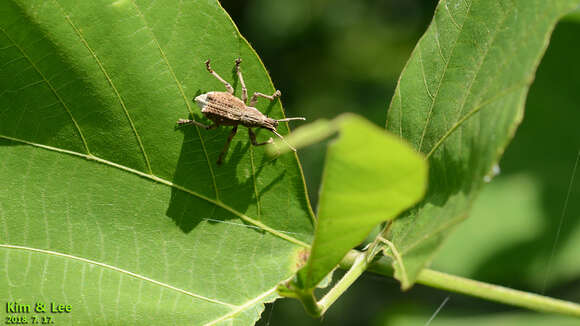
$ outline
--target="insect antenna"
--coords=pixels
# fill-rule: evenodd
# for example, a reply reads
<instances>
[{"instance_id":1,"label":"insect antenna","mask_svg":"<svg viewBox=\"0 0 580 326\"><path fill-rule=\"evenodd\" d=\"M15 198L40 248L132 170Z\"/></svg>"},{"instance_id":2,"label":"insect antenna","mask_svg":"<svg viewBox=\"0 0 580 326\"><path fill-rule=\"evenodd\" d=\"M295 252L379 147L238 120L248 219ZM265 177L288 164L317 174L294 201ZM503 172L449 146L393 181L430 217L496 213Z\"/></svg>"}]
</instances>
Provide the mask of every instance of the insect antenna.
<instances>
[{"instance_id":1,"label":"insect antenna","mask_svg":"<svg viewBox=\"0 0 580 326\"><path fill-rule=\"evenodd\" d=\"M273 130L269 130L271 131L276 135L290 148L295 152L296 152L296 149L285 140L282 135L280 135L277 131Z\"/></svg>"},{"instance_id":2,"label":"insect antenna","mask_svg":"<svg viewBox=\"0 0 580 326\"><path fill-rule=\"evenodd\" d=\"M299 120L307 120L303 117L293 117L291 118L286 118L277 120L275 121L282 122L286 121Z\"/></svg>"}]
</instances>

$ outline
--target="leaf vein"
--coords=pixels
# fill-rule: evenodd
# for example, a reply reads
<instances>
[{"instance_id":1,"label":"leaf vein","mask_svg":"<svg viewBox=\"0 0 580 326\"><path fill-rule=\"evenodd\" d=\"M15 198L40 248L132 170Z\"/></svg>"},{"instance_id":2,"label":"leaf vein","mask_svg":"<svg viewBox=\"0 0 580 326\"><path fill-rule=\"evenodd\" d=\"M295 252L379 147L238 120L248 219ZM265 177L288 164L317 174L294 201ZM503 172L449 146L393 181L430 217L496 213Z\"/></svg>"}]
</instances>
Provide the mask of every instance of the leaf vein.
<instances>
[{"instance_id":1,"label":"leaf vein","mask_svg":"<svg viewBox=\"0 0 580 326\"><path fill-rule=\"evenodd\" d=\"M421 243L430 238L444 231L453 225L454 225L465 219L467 217L467 213L462 215L456 216L432 231L427 233L423 236L414 242L410 244L400 251L401 256L403 256Z\"/></svg>"},{"instance_id":2,"label":"leaf vein","mask_svg":"<svg viewBox=\"0 0 580 326\"><path fill-rule=\"evenodd\" d=\"M419 62L421 67L422 77L424 85L424 87L427 93L431 100L432 101L434 101L434 97L432 93L430 92L426 78L426 74L425 72L424 65L422 57L422 50L420 44L418 47L418 52Z\"/></svg>"},{"instance_id":3,"label":"leaf vein","mask_svg":"<svg viewBox=\"0 0 580 326\"><path fill-rule=\"evenodd\" d=\"M178 89L182 96L189 112L189 113L193 115L193 110L190 103L186 96L181 83L178 79L166 55L158 41L156 36L152 29L149 25L144 15L135 1L136 0L131 0L132 3L142 20L145 26L150 33L152 38L152 40L158 49L163 60L167 66L170 73L178 88ZM210 159L205 144L204 140L202 137L199 127L195 126L201 145L203 151L207 162L210 174L211 175L215 192L216 200L219 200L219 193L216 179Z\"/></svg>"},{"instance_id":4,"label":"leaf vein","mask_svg":"<svg viewBox=\"0 0 580 326\"><path fill-rule=\"evenodd\" d=\"M438 31L437 23L436 19L433 19L433 25L435 36L435 40L437 44L439 54L441 58L445 65L447 65L447 60L444 56L442 50L443 52L443 50L440 43L439 29Z\"/></svg>"},{"instance_id":5,"label":"leaf vein","mask_svg":"<svg viewBox=\"0 0 580 326\"><path fill-rule=\"evenodd\" d=\"M13 44L36 71L44 81L47 85L51 91L58 100L72 121L77 131L87 153L90 154L87 142L82 132L78 123L72 114L69 108L52 84L35 64L29 56L25 52L10 36L1 26L0 29L9 41Z\"/></svg>"},{"instance_id":6,"label":"leaf vein","mask_svg":"<svg viewBox=\"0 0 580 326\"><path fill-rule=\"evenodd\" d=\"M149 158L146 152L141 138L129 113L126 105L113 81L111 77L108 73L103 64L96 54L96 53L89 44L87 40L79 29L70 18L66 11L60 4L57 0L53 0L54 2L59 8L63 13L65 18L69 24L73 29L79 38L82 43L87 49L91 55L95 60L100 69L116 96L119 101L125 115L135 136L138 143L146 164L148 172L151 174L153 174Z\"/></svg>"},{"instance_id":7,"label":"leaf vein","mask_svg":"<svg viewBox=\"0 0 580 326\"><path fill-rule=\"evenodd\" d=\"M509 12L505 12L503 17L496 29L491 39L482 56L475 72L469 83L469 85L464 94L462 102L459 108L459 115L462 113L474 83L477 78L486 59L490 49L491 49L501 28L506 21L508 17ZM474 115L468 113L464 119L460 118L459 120L466 121L468 117ZM457 128L459 126L456 121ZM488 31L489 34L489 28ZM430 157L430 155L427 156Z\"/></svg>"},{"instance_id":8,"label":"leaf vein","mask_svg":"<svg viewBox=\"0 0 580 326\"><path fill-rule=\"evenodd\" d=\"M512 92L520 88L530 84L530 81L526 81L524 82L518 83L508 88L504 91L499 93L492 97L482 102L476 106L470 111L462 117L441 137L426 156L427 159L439 148L446 139L466 121L471 117L478 112L484 107L489 104L502 97L508 95Z\"/></svg>"},{"instance_id":9,"label":"leaf vein","mask_svg":"<svg viewBox=\"0 0 580 326\"><path fill-rule=\"evenodd\" d=\"M259 295L253 299L238 307L227 314L226 314L221 317L207 323L203 326L210 326L232 318L244 311L259 303L264 299L276 292L277 286L276 286Z\"/></svg>"},{"instance_id":10,"label":"leaf vein","mask_svg":"<svg viewBox=\"0 0 580 326\"><path fill-rule=\"evenodd\" d=\"M457 22L454 18L448 6L448 2L449 1L445 0L445 7L447 10L448 14L450 18L450 20L456 27L460 32L462 29L462 25L459 25Z\"/></svg>"},{"instance_id":11,"label":"leaf vein","mask_svg":"<svg viewBox=\"0 0 580 326\"><path fill-rule=\"evenodd\" d=\"M452 48L450 52L450 56L449 60L445 63L441 77L438 82L437 88L434 94L434 97L437 98L440 89L443 83L444 78L445 78L448 66L454 53L455 48L458 42L460 35L462 31L463 25L459 28L458 34L454 41ZM433 100L430 106L428 114L425 125L422 132L421 138L419 144L418 150L420 153L426 132L431 120L432 114L436 100ZM466 16L468 16L472 7L470 5L467 9ZM447 1L445 6L447 9Z\"/></svg>"},{"instance_id":12,"label":"leaf vein","mask_svg":"<svg viewBox=\"0 0 580 326\"><path fill-rule=\"evenodd\" d=\"M505 89L505 91L501 92L482 102L479 105L475 106L473 110L469 112L463 117L460 118L442 137L438 140L434 146L426 156L428 158L434 153L437 148L441 146L445 139L447 139L461 124L467 120L481 109L481 108L497 99L510 93L520 87L526 86L531 84L533 80L533 75L532 79L523 81ZM509 58L505 57L502 66L506 64ZM514 4L514 11L518 11ZM514 53L508 57L513 57ZM530 31L526 34L529 35Z\"/></svg>"}]
</instances>

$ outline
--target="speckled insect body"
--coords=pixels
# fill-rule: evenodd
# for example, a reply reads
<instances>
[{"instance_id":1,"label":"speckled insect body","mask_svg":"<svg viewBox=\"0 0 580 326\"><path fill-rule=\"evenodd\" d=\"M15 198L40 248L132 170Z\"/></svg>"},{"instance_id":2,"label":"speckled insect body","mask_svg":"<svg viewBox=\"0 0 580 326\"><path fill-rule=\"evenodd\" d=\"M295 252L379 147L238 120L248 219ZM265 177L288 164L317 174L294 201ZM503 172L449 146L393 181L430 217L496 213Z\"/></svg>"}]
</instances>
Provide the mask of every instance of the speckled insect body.
<instances>
[{"instance_id":1,"label":"speckled insect body","mask_svg":"<svg viewBox=\"0 0 580 326\"><path fill-rule=\"evenodd\" d=\"M267 95L257 92L253 94L249 105L246 105L248 99L247 90L239 67L242 59L235 60L237 73L242 89L242 99L235 97L233 87L213 70L210 65L210 59L205 62L208 72L224 84L228 92L222 92L214 91L199 95L194 99L204 115L215 123L212 125L205 125L194 120L182 119L178 120L178 125L193 124L208 130L216 128L221 125L233 127L224 148L220 154L217 164L221 164L224 156L234 135L236 134L238 125L242 125L248 128L249 137L252 145L257 146L268 144L273 142L272 138L265 142L258 143L252 128L261 128L269 130L285 142L284 138L277 132L278 123L282 121L299 120L306 120L302 117L297 118L273 119L268 117L254 107L259 97L263 97L272 101L281 96L279 89L273 95ZM288 144L287 145L295 151L293 147Z\"/></svg>"},{"instance_id":2,"label":"speckled insect body","mask_svg":"<svg viewBox=\"0 0 580 326\"><path fill-rule=\"evenodd\" d=\"M220 125L232 125L241 124L246 127L251 128L260 127L268 129L275 129L279 123L275 120L267 117L254 107L246 106L245 103L238 98L226 92L208 92L195 98L196 102L201 109L201 111L207 118Z\"/></svg>"}]
</instances>

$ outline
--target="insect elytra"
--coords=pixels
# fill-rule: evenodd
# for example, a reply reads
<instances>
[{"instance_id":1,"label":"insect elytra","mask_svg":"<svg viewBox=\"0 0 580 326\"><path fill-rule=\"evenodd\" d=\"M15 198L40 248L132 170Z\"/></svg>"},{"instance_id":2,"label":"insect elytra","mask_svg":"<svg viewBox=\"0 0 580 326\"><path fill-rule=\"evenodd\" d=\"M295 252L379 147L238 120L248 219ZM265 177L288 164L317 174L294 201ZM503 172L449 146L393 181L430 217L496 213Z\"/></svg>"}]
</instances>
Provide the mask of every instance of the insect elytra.
<instances>
[{"instance_id":1,"label":"insect elytra","mask_svg":"<svg viewBox=\"0 0 580 326\"><path fill-rule=\"evenodd\" d=\"M240 68L240 64L242 60L239 58L235 60L236 68L236 72L242 88L242 94L241 99L235 96L233 87L215 72L211 67L209 58L205 63L208 72L225 85L226 92L213 91L197 96L194 100L200 108L203 115L214 123L211 125L206 125L190 119L179 119L177 123L181 126L182 125L192 124L203 128L207 130L214 129L221 125L228 126L234 126L218 159L217 164L221 164L224 156L240 124L248 128L249 137L252 145L257 146L273 143L272 137L267 142L258 143L255 134L251 128L262 128L270 131L280 138L294 151L296 151L277 131L278 124L283 121L300 120L305 120L304 117L277 119L269 118L254 107L259 97L265 98L272 101L281 96L281 92L277 90L271 95L255 92L247 105L248 99L248 95L247 91Z\"/></svg>"}]
</instances>

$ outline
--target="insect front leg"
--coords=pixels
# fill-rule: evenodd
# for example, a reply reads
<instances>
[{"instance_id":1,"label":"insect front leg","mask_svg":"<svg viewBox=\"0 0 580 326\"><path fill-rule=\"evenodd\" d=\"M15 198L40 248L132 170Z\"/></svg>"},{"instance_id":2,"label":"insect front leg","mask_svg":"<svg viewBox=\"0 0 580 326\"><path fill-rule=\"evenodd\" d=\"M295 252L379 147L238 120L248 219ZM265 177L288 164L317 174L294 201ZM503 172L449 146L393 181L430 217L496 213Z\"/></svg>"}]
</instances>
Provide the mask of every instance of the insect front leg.
<instances>
[{"instance_id":1,"label":"insect front leg","mask_svg":"<svg viewBox=\"0 0 580 326\"><path fill-rule=\"evenodd\" d=\"M240 82L242 88L242 92L241 99L245 104L247 104L248 96L247 89L244 82L240 68L240 64L242 61L241 57L235 60L236 66L236 70L238 78Z\"/></svg>"},{"instance_id":2,"label":"insect front leg","mask_svg":"<svg viewBox=\"0 0 580 326\"><path fill-rule=\"evenodd\" d=\"M281 92L278 90L277 90L271 95L267 95L262 93L256 92L253 95L250 101L250 102L249 106L254 107L256 104L259 96L260 97L265 98L270 100L271 101L272 101L281 96Z\"/></svg>"},{"instance_id":3,"label":"insect front leg","mask_svg":"<svg viewBox=\"0 0 580 326\"><path fill-rule=\"evenodd\" d=\"M238 125L234 125L223 149L219 156L219 157L216 164L221 165L223 161L223 158L227 151L231 142L237 131Z\"/></svg>"},{"instance_id":4,"label":"insect front leg","mask_svg":"<svg viewBox=\"0 0 580 326\"><path fill-rule=\"evenodd\" d=\"M255 146L259 146L273 143L273 139L271 137L268 141L260 143L257 142L255 133L253 131L251 128L248 128L248 132L251 143Z\"/></svg>"},{"instance_id":5,"label":"insect front leg","mask_svg":"<svg viewBox=\"0 0 580 326\"><path fill-rule=\"evenodd\" d=\"M224 85L228 92L229 93L233 95L234 94L234 90L232 86L225 80L221 77L211 68L210 63L210 59L209 59L205 62L208 72L211 74L217 79L224 84Z\"/></svg>"}]
</instances>

